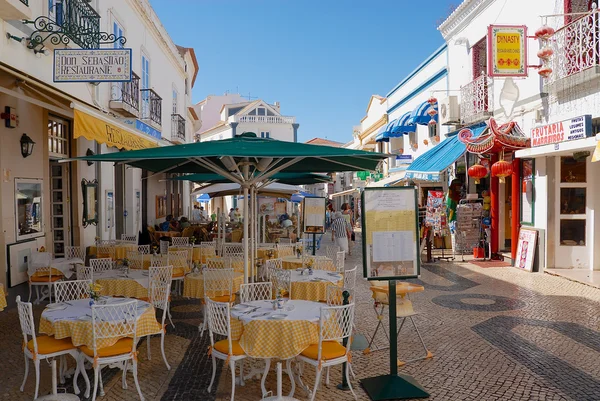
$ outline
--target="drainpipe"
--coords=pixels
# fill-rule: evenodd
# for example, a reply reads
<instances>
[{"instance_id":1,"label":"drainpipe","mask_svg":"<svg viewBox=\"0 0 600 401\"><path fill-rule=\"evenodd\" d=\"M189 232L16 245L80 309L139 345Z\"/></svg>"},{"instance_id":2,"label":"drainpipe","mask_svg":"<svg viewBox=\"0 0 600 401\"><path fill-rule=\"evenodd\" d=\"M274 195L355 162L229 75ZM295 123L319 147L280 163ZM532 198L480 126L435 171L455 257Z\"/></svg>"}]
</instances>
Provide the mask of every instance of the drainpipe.
<instances>
[{"instance_id":1,"label":"drainpipe","mask_svg":"<svg viewBox=\"0 0 600 401\"><path fill-rule=\"evenodd\" d=\"M292 123L293 130L293 134L294 142L297 142L298 137L297 139L299 125L298 123L294 123L293 125Z\"/></svg>"}]
</instances>

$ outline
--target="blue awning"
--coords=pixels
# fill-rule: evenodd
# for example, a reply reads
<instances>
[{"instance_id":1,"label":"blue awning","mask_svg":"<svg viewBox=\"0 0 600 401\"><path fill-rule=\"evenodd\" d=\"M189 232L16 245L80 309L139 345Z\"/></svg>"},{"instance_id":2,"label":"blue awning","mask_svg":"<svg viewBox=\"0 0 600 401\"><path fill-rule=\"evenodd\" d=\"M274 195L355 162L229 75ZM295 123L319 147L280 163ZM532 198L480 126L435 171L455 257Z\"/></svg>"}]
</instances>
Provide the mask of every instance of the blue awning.
<instances>
[{"instance_id":1,"label":"blue awning","mask_svg":"<svg viewBox=\"0 0 600 401\"><path fill-rule=\"evenodd\" d=\"M397 122L392 129L391 137L400 137L405 134L415 132L416 128L415 124L409 124L409 120L411 116L411 112L407 112L397 119Z\"/></svg>"},{"instance_id":2,"label":"blue awning","mask_svg":"<svg viewBox=\"0 0 600 401\"><path fill-rule=\"evenodd\" d=\"M397 119L394 119L386 125L384 129L381 132L377 134L376 139L375 137L376 142L389 142L390 135L393 128L397 121Z\"/></svg>"},{"instance_id":3,"label":"blue awning","mask_svg":"<svg viewBox=\"0 0 600 401\"><path fill-rule=\"evenodd\" d=\"M412 112L409 120L408 120L410 124L427 125L431 119L431 118L427 113L431 106L428 102L424 102L416 107ZM437 122L438 120L438 115L436 114L433 119ZM433 107L437 110L437 104Z\"/></svg>"},{"instance_id":4,"label":"blue awning","mask_svg":"<svg viewBox=\"0 0 600 401\"><path fill-rule=\"evenodd\" d=\"M205 202L209 202L211 199L209 195L207 194L202 194L197 196L196 197L196 201L201 203Z\"/></svg>"},{"instance_id":5,"label":"blue awning","mask_svg":"<svg viewBox=\"0 0 600 401\"><path fill-rule=\"evenodd\" d=\"M448 137L438 145L424 153L413 162L409 167L406 174L406 178L410 179L439 182L442 173L464 154L467 146L458 140L458 135L454 135ZM480 125L476 127L469 127L473 130L474 138L478 136L486 129L487 125Z\"/></svg>"}]
</instances>

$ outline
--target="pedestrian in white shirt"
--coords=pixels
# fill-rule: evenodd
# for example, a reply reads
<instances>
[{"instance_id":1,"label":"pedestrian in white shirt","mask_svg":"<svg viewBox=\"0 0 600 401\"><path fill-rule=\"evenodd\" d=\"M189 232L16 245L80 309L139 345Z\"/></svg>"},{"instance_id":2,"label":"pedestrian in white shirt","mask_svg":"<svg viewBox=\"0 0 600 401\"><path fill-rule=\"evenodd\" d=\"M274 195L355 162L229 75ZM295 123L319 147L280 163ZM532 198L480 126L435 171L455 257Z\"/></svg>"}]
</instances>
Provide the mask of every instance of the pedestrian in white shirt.
<instances>
[{"instance_id":1,"label":"pedestrian in white shirt","mask_svg":"<svg viewBox=\"0 0 600 401\"><path fill-rule=\"evenodd\" d=\"M332 227L332 231L334 235L334 241L336 246L346 253L348 253L349 249L348 238L350 237L351 227L343 216L341 212L335 212L333 216Z\"/></svg>"}]
</instances>

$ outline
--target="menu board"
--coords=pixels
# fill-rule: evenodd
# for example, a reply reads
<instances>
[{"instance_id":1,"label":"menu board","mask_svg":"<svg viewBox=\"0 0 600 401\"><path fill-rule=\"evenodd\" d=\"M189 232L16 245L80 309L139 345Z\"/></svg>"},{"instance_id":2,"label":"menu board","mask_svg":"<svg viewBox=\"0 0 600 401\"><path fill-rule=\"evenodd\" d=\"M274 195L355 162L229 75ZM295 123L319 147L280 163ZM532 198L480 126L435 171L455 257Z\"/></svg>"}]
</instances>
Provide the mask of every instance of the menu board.
<instances>
[{"instance_id":1,"label":"menu board","mask_svg":"<svg viewBox=\"0 0 600 401\"><path fill-rule=\"evenodd\" d=\"M326 199L319 197L305 197L303 201L303 205L302 209L303 213L303 228L305 233L324 233L325 225L325 215Z\"/></svg>"},{"instance_id":2,"label":"menu board","mask_svg":"<svg viewBox=\"0 0 600 401\"><path fill-rule=\"evenodd\" d=\"M520 228L517 250L515 262L515 267L531 272L533 271L533 267L537 240L538 231L533 229L529 229L525 227Z\"/></svg>"},{"instance_id":3,"label":"menu board","mask_svg":"<svg viewBox=\"0 0 600 401\"><path fill-rule=\"evenodd\" d=\"M419 256L417 191L415 187L395 187L391 188L365 188L362 194L361 204L362 209L363 245L363 257L364 277L371 280L399 279L417 277L420 273L420 263Z\"/></svg>"}]
</instances>

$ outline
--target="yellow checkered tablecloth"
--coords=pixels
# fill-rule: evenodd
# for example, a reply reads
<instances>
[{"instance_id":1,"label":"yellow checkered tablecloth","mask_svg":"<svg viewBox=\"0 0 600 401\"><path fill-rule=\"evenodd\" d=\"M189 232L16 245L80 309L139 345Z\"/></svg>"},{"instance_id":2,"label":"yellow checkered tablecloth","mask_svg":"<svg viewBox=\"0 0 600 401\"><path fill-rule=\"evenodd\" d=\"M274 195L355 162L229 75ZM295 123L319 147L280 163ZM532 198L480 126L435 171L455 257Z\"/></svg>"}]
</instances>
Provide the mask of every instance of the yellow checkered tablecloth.
<instances>
[{"instance_id":1,"label":"yellow checkered tablecloth","mask_svg":"<svg viewBox=\"0 0 600 401\"><path fill-rule=\"evenodd\" d=\"M148 289L144 287L133 279L129 280L125 279L112 279L101 279L95 280L95 283L101 286L102 288L100 292L102 296L115 296L133 298L144 298L148 297Z\"/></svg>"},{"instance_id":2,"label":"yellow checkered tablecloth","mask_svg":"<svg viewBox=\"0 0 600 401\"><path fill-rule=\"evenodd\" d=\"M4 287L0 282L0 311L3 311L7 306L6 296L4 288Z\"/></svg>"},{"instance_id":3,"label":"yellow checkered tablecloth","mask_svg":"<svg viewBox=\"0 0 600 401\"><path fill-rule=\"evenodd\" d=\"M127 257L127 250L137 250L137 245L133 244L120 244L115 246L115 259L123 259ZM89 251L90 255L94 255L97 258L101 258L110 257L107 255L98 255L96 246L90 246Z\"/></svg>"},{"instance_id":4,"label":"yellow checkered tablecloth","mask_svg":"<svg viewBox=\"0 0 600 401\"><path fill-rule=\"evenodd\" d=\"M254 319L243 325L241 320L231 317L231 335L233 340L239 340L241 346L248 356L258 358L272 358L287 359L297 356L310 345L318 343L319 335L319 328L318 321L302 320L288 320ZM289 304L295 304L297 308L309 306L313 311L317 320L321 304L313 302L301 301L290 301ZM272 313L286 313L291 317L295 313L286 311L282 312L278 310ZM259 312L264 311L260 308Z\"/></svg>"},{"instance_id":5,"label":"yellow checkered tablecloth","mask_svg":"<svg viewBox=\"0 0 600 401\"><path fill-rule=\"evenodd\" d=\"M184 283L183 296L187 298L204 299L204 282L202 273L192 273L185 276ZM244 281L244 277L243 273L235 272L232 287L233 292L235 293L239 292L240 287ZM227 295L229 294L223 293L221 294L214 294L218 296Z\"/></svg>"},{"instance_id":6,"label":"yellow checkered tablecloth","mask_svg":"<svg viewBox=\"0 0 600 401\"><path fill-rule=\"evenodd\" d=\"M268 250L273 251L273 255L272 258L278 258L279 253L278 250L279 249L273 248L272 248L261 247L257 248L257 257L264 260L267 259L268 259L266 253Z\"/></svg>"},{"instance_id":7,"label":"yellow checkered tablecloth","mask_svg":"<svg viewBox=\"0 0 600 401\"><path fill-rule=\"evenodd\" d=\"M282 268L290 270L300 268L302 267L302 258L298 258L297 256L286 256L282 258ZM331 271L335 271L336 268L332 260L328 258L324 258L327 262L325 266L325 270Z\"/></svg>"},{"instance_id":8,"label":"yellow checkered tablecloth","mask_svg":"<svg viewBox=\"0 0 600 401\"><path fill-rule=\"evenodd\" d=\"M292 299L296 300L327 301L327 288L334 285L343 286L343 279L334 284L328 281L318 282L304 282L292 282Z\"/></svg>"},{"instance_id":9,"label":"yellow checkered tablecloth","mask_svg":"<svg viewBox=\"0 0 600 401\"><path fill-rule=\"evenodd\" d=\"M53 323L42 317L40 317L39 332L44 334L51 335L58 339L71 338L73 345L78 346L86 345L91 348L93 347L93 339L92 324L91 320L82 321L80 320L58 320ZM137 319L137 336L142 337L159 332L162 328L160 323L156 320L154 307L150 305L142 315ZM102 348L114 345L120 338L108 338L96 341L98 348Z\"/></svg>"},{"instance_id":10,"label":"yellow checkered tablecloth","mask_svg":"<svg viewBox=\"0 0 600 401\"><path fill-rule=\"evenodd\" d=\"M45 277L50 275L50 272L52 276L63 276L63 273L59 270L55 268L50 268L50 270L48 270L45 268L40 271L36 271L31 277Z\"/></svg>"}]
</instances>

